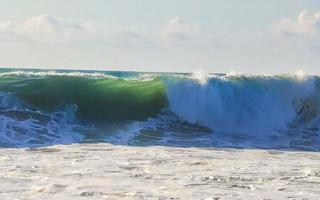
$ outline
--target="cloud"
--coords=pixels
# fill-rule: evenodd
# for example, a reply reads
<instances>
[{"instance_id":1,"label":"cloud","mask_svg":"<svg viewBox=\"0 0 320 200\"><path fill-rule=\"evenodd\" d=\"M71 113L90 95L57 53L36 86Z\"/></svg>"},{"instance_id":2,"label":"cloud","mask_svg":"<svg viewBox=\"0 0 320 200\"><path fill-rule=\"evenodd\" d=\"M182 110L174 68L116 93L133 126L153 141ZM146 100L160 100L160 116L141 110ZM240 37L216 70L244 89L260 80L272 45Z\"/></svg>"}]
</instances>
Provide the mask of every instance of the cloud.
<instances>
[{"instance_id":1,"label":"cloud","mask_svg":"<svg viewBox=\"0 0 320 200\"><path fill-rule=\"evenodd\" d=\"M167 21L164 27L158 27L158 30L148 30L144 32L140 30L137 26L126 27L117 25L103 24L97 23L96 21L76 22L69 20L55 17L48 15L41 15L26 20L22 22L8 22L0 23L0 39L3 39L15 42L20 42L50 45L78 46L123 47L129 47L134 46L142 48L154 47L158 48L187 47L194 48L192 47L219 48L223 45L215 37L213 33L205 31L197 24L188 23L178 17L173 18Z\"/></svg>"},{"instance_id":2,"label":"cloud","mask_svg":"<svg viewBox=\"0 0 320 200\"><path fill-rule=\"evenodd\" d=\"M190 24L177 17L168 20L165 26L153 31L149 30L145 32L141 31L137 26L126 27L117 25L118 26L107 24L100 24L95 21L77 22L48 15L42 15L40 16L33 17L22 22L8 22L0 23L0 39L10 40L16 42L23 42L49 45L94 46L107 46L111 47L120 46L138 46L142 48L149 46L166 47L171 46L206 46L210 47L215 45L218 43L214 38L212 33L202 30L200 26L196 24Z\"/></svg>"},{"instance_id":3,"label":"cloud","mask_svg":"<svg viewBox=\"0 0 320 200\"><path fill-rule=\"evenodd\" d=\"M141 38L139 31L135 28L129 28L101 25L93 21L90 21L82 23L78 23L68 20L46 15L36 16L21 23L13 22L8 22L0 23L0 38L8 39L21 40L28 42L33 42L42 44L55 45L86 44L84 45L115 45L118 43L125 43L132 44Z\"/></svg>"},{"instance_id":4,"label":"cloud","mask_svg":"<svg viewBox=\"0 0 320 200\"><path fill-rule=\"evenodd\" d=\"M84 39L88 31L82 26L73 22L62 19L51 17L53 16L44 15L29 19L23 24L19 27L20 29L20 34L37 42L53 44L60 43L66 43Z\"/></svg>"},{"instance_id":5,"label":"cloud","mask_svg":"<svg viewBox=\"0 0 320 200\"><path fill-rule=\"evenodd\" d=\"M178 47L194 49L222 49L225 47L213 31L208 31L203 29L200 25L193 23L188 23L179 17L175 17L169 20L168 20L166 25L161 32L162 38L158 37L161 42L161 45L168 47Z\"/></svg>"},{"instance_id":6,"label":"cloud","mask_svg":"<svg viewBox=\"0 0 320 200\"><path fill-rule=\"evenodd\" d=\"M306 11L302 11L295 19L283 19L278 21L273 24L271 28L271 43L274 49L286 49L281 51L293 52L297 52L295 56L301 58L303 54L305 57L311 55L315 56L319 55L320 49L320 12L312 13Z\"/></svg>"},{"instance_id":7,"label":"cloud","mask_svg":"<svg viewBox=\"0 0 320 200\"><path fill-rule=\"evenodd\" d=\"M190 36L201 32L202 31L198 25L196 24L189 24L185 22L180 18L179 17L175 17L175 18L169 20L167 24L166 30L165 30L168 35L176 38L186 40L184 39L189 39Z\"/></svg>"},{"instance_id":8,"label":"cloud","mask_svg":"<svg viewBox=\"0 0 320 200\"><path fill-rule=\"evenodd\" d=\"M283 36L310 36L308 37L316 36L320 34L320 12L313 14L311 14L306 11L302 11L296 19L287 19L279 20L281 21L275 23L273 27L274 33L279 34Z\"/></svg>"},{"instance_id":9,"label":"cloud","mask_svg":"<svg viewBox=\"0 0 320 200\"><path fill-rule=\"evenodd\" d=\"M1 65L6 66L47 66L54 67L59 66L68 67L99 66L100 69L104 66L115 67L112 69L118 69L127 70L126 66L135 66L134 70L138 66L143 66L147 68L153 66L153 71L164 71L173 70L184 71L186 66L193 69L193 66L204 66L216 58L216 50L224 48L221 41L213 32L205 30L199 25L194 23L189 23L178 17L167 20L164 24L152 29L147 27L125 26L102 23L95 21L86 21L82 22L59 18L48 15L41 15L23 21L17 22L16 21L0 23L0 43Z\"/></svg>"}]
</instances>

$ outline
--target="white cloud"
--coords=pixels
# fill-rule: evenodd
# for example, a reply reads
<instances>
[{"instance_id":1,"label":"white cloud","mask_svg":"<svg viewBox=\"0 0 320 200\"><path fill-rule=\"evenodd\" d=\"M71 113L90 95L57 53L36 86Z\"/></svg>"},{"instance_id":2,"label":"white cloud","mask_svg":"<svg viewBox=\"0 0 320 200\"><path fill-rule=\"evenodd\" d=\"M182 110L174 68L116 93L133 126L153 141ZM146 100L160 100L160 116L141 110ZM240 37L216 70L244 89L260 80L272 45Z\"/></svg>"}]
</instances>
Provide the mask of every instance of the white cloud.
<instances>
[{"instance_id":1,"label":"white cloud","mask_svg":"<svg viewBox=\"0 0 320 200\"><path fill-rule=\"evenodd\" d=\"M198 24L188 23L177 17L169 20L162 26L152 29L141 29L135 26L125 26L105 24L98 23L94 21L77 22L46 15L42 15L19 22L10 22L0 23L0 53L2 56L1 65L8 66L23 66L27 65L32 66L73 66L112 66L116 69L126 69L118 66L154 66L153 71L176 70L184 71L185 66L191 68L196 65L203 66L213 58L214 51L221 48L221 42L216 39L211 32L204 31ZM15 58L19 55L19 59Z\"/></svg>"},{"instance_id":2,"label":"white cloud","mask_svg":"<svg viewBox=\"0 0 320 200\"><path fill-rule=\"evenodd\" d=\"M302 11L296 19L284 19L274 24L274 30L276 34L280 34L283 36L315 36L319 34L320 32L320 12L313 14L311 14L306 11Z\"/></svg>"},{"instance_id":3,"label":"white cloud","mask_svg":"<svg viewBox=\"0 0 320 200\"><path fill-rule=\"evenodd\" d=\"M217 37L215 33L202 29L199 24L189 23L185 22L184 20L178 17L176 17L167 21L167 24L161 32L161 37L158 36L157 40L159 40L162 45L168 47L178 47L202 50L205 49L209 50L210 49L216 49L214 50L225 48L221 41Z\"/></svg>"},{"instance_id":4,"label":"white cloud","mask_svg":"<svg viewBox=\"0 0 320 200\"><path fill-rule=\"evenodd\" d=\"M273 49L278 49L277 52L288 52L285 54L291 54L295 58L300 59L300 62L302 62L302 58L307 59L311 59L317 61L314 57L319 55L320 49L320 12L312 13L306 11L302 11L295 19L284 19L274 23L271 29L272 33L271 36L272 40L271 44L273 47Z\"/></svg>"},{"instance_id":5,"label":"white cloud","mask_svg":"<svg viewBox=\"0 0 320 200\"><path fill-rule=\"evenodd\" d=\"M194 34L200 33L202 31L198 25L196 24L189 24L185 22L180 18L179 17L175 17L175 18L169 20L167 24L166 31L166 33L170 35L171 36L181 39L189 39L190 36Z\"/></svg>"},{"instance_id":6,"label":"white cloud","mask_svg":"<svg viewBox=\"0 0 320 200\"><path fill-rule=\"evenodd\" d=\"M7 39L17 42L30 42L49 45L104 46L108 46L112 47L119 46L138 46L142 48L149 46L165 47L180 46L205 46L209 48L216 47L218 43L212 33L202 30L199 25L187 23L178 17L168 20L165 26L161 27L157 30L142 32L138 27L134 26L130 27L116 26L108 24L100 24L94 21L76 22L47 15L36 16L23 22L8 22L0 23L0 38Z\"/></svg>"},{"instance_id":7,"label":"white cloud","mask_svg":"<svg viewBox=\"0 0 320 200\"><path fill-rule=\"evenodd\" d=\"M28 20L20 26L20 34L32 39L35 41L40 42L52 44L61 43L66 43L71 42L77 40L83 40L86 35L88 31L82 26L73 22L62 19L51 17L53 16L44 15L42 16L35 17Z\"/></svg>"},{"instance_id":8,"label":"white cloud","mask_svg":"<svg viewBox=\"0 0 320 200\"><path fill-rule=\"evenodd\" d=\"M82 44L91 45L114 45L118 43L132 43L140 38L140 34L138 30L133 28L116 27L104 25L101 25L93 21L90 21L82 23L77 23L72 21L54 17L47 15L36 16L21 23L11 22L0 23L0 38L22 40L29 42L30 41L43 44L56 45Z\"/></svg>"}]
</instances>

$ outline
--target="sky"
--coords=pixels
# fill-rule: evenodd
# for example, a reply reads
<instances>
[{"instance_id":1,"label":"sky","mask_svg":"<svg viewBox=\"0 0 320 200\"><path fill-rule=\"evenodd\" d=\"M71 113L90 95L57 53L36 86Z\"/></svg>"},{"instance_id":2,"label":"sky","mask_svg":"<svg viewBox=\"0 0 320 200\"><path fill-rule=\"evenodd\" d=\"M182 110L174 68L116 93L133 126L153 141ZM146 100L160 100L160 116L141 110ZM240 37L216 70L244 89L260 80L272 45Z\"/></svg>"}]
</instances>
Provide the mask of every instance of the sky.
<instances>
[{"instance_id":1,"label":"sky","mask_svg":"<svg viewBox=\"0 0 320 200\"><path fill-rule=\"evenodd\" d=\"M165 0L79 0L75 1L57 0L0 0L0 67L56 68L79 69L156 71L193 72L205 72L228 73L228 72L269 74L294 73L301 70L311 74L320 74L320 0L314 0Z\"/></svg>"}]
</instances>

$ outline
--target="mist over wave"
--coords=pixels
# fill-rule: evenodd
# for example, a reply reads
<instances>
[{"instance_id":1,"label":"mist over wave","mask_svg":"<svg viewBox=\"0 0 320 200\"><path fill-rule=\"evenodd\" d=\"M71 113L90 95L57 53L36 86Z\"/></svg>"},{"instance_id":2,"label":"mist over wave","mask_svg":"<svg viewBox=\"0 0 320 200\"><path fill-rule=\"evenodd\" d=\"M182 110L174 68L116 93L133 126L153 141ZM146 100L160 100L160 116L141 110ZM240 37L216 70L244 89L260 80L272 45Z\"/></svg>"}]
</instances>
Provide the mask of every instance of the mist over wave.
<instances>
[{"instance_id":1,"label":"mist over wave","mask_svg":"<svg viewBox=\"0 0 320 200\"><path fill-rule=\"evenodd\" d=\"M159 73L72 71L60 70L56 71L36 70L3 70L0 74L0 146L9 147L50 145L55 144L67 144L75 142L90 142L99 141L133 145L211 146L279 148L297 148L318 150L320 145L319 141L320 115L320 80L319 76L279 75L275 76L206 74L200 76L196 74L181 74Z\"/></svg>"}]
</instances>

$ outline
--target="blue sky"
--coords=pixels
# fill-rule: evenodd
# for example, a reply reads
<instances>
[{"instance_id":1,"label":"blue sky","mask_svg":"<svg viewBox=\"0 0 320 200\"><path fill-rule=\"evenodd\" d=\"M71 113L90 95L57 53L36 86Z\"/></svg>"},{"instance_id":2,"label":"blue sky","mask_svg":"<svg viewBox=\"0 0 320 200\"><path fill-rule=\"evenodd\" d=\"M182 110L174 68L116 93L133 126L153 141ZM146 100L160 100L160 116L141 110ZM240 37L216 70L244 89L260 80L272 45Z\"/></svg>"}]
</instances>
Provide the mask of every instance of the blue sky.
<instances>
[{"instance_id":1,"label":"blue sky","mask_svg":"<svg viewBox=\"0 0 320 200\"><path fill-rule=\"evenodd\" d=\"M299 70L303 70L307 73L319 73L320 51L320 1L316 0L217 0L164 0L160 1L150 0L79 0L75 1L57 0L0 0L0 52L1 56L0 65L8 67L30 67L120 70L169 71L183 71L228 72L232 71L248 73L293 73Z\"/></svg>"}]
</instances>

